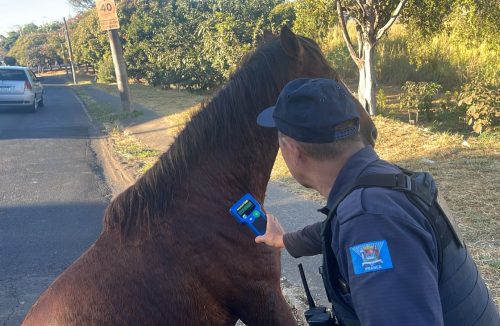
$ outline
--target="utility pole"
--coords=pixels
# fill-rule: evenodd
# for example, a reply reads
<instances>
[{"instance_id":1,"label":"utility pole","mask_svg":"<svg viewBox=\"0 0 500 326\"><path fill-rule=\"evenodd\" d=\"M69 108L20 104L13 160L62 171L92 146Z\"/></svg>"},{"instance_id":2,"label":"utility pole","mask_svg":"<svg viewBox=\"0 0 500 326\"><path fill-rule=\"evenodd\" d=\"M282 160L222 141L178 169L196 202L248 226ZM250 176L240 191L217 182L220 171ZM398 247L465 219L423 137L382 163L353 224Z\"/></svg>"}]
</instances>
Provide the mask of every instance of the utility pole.
<instances>
[{"instance_id":1,"label":"utility pole","mask_svg":"<svg viewBox=\"0 0 500 326\"><path fill-rule=\"evenodd\" d=\"M69 59L71 67L73 79L73 81L75 85L77 84L77 80L73 62L73 55L70 37L69 34L65 17L63 17L64 24L65 28L65 32L66 38L68 45Z\"/></svg>"},{"instance_id":2,"label":"utility pole","mask_svg":"<svg viewBox=\"0 0 500 326\"><path fill-rule=\"evenodd\" d=\"M131 112L130 98L130 94L128 82L128 77L121 43L118 35L119 23L118 17L116 11L116 5L114 0L96 0L96 4L100 25L102 31L108 31L108 35L111 49L117 83L123 110L125 112Z\"/></svg>"},{"instance_id":3,"label":"utility pole","mask_svg":"<svg viewBox=\"0 0 500 326\"><path fill-rule=\"evenodd\" d=\"M124 59L123 52L117 29L112 30L108 30L108 34L111 48L113 61L115 70L115 74L117 82L117 86L120 94L120 98L122 103L122 107L124 112L131 112L130 103L130 94L128 80L128 76Z\"/></svg>"}]
</instances>

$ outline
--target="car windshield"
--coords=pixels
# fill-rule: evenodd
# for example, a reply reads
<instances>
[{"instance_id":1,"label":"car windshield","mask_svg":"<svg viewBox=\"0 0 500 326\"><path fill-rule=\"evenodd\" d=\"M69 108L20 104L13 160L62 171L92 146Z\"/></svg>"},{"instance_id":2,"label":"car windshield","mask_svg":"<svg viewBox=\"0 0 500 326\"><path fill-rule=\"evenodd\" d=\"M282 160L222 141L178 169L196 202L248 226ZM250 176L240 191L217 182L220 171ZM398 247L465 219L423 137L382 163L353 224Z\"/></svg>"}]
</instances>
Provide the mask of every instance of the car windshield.
<instances>
[{"instance_id":1,"label":"car windshield","mask_svg":"<svg viewBox=\"0 0 500 326\"><path fill-rule=\"evenodd\" d=\"M24 70L1 69L0 69L0 80L7 81L26 81L27 77L24 71Z\"/></svg>"}]
</instances>

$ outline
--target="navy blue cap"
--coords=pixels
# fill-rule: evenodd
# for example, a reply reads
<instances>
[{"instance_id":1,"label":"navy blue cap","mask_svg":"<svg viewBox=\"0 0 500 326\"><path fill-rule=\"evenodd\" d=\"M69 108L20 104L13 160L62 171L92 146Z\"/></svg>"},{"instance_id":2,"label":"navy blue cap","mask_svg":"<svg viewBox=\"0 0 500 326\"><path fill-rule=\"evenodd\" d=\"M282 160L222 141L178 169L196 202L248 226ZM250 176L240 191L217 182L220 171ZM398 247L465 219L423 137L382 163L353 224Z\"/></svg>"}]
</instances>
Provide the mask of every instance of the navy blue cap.
<instances>
[{"instance_id":1,"label":"navy blue cap","mask_svg":"<svg viewBox=\"0 0 500 326\"><path fill-rule=\"evenodd\" d=\"M269 107L259 114L256 122L262 127L275 127L284 134L296 140L308 143L329 143L357 134L359 130L359 116L356 105L352 97L348 95L344 87L334 80L321 78L317 79L301 78L289 82L282 90L275 106ZM354 119L354 125L340 130L335 130L336 126Z\"/></svg>"}]
</instances>

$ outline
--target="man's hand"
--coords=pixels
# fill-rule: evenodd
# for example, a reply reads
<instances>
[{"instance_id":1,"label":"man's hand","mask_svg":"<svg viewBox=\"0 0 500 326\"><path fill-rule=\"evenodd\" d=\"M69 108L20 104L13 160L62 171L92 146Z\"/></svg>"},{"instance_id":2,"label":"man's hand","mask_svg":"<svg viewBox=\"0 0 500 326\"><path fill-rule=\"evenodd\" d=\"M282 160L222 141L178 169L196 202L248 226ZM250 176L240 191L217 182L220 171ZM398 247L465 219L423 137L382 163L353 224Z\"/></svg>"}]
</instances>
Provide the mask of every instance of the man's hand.
<instances>
[{"instance_id":1,"label":"man's hand","mask_svg":"<svg viewBox=\"0 0 500 326\"><path fill-rule=\"evenodd\" d=\"M280 248L284 248L284 244L283 239L284 231L282 227L278 221L273 215L267 213L267 221L266 232L264 235L255 237L255 243L264 243L272 247Z\"/></svg>"}]
</instances>

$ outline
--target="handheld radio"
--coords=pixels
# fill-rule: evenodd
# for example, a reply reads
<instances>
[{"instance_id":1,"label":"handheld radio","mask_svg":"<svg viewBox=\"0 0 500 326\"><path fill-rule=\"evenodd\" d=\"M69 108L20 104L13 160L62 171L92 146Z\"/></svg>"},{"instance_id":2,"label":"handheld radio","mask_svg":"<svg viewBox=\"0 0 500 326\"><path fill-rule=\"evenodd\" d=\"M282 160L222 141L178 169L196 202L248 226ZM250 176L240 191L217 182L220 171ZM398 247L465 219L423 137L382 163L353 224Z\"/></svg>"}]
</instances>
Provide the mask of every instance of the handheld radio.
<instances>
[{"instance_id":1,"label":"handheld radio","mask_svg":"<svg viewBox=\"0 0 500 326\"><path fill-rule=\"evenodd\" d=\"M240 224L244 224L252 230L255 234L259 236L264 234L266 230L267 220L266 216L263 212L260 205L254 197L247 193L239 200L229 209L230 212L236 219Z\"/></svg>"},{"instance_id":2,"label":"handheld radio","mask_svg":"<svg viewBox=\"0 0 500 326\"><path fill-rule=\"evenodd\" d=\"M325 307L317 306L315 304L309 289L305 276L302 264L299 264L298 267L301 278L306 295L307 300L309 305L309 309L304 312L304 315L308 324L311 326L335 326L339 325L336 319L334 315L334 317L327 311Z\"/></svg>"}]
</instances>

